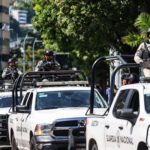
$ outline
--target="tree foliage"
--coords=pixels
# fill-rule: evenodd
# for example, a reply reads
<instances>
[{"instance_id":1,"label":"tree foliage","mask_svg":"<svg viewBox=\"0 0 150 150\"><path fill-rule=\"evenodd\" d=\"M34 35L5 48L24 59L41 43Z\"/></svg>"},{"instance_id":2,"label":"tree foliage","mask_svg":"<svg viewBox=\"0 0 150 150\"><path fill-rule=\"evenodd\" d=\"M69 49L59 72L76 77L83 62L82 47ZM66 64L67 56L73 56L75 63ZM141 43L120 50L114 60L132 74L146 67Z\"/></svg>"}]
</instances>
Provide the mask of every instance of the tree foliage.
<instances>
[{"instance_id":1,"label":"tree foliage","mask_svg":"<svg viewBox=\"0 0 150 150\"><path fill-rule=\"evenodd\" d=\"M35 0L35 5L34 9L36 14L33 20L34 25L37 30L41 32L46 44L51 47L54 44L55 49L60 49L64 51L76 49L81 49L81 53L88 51L103 51L112 45L110 44L114 45L115 40L120 37L120 33L122 35L126 24L130 24L130 17L125 14L129 11L129 6L133 4L127 0L122 1L116 0L105 0L101 1L95 0L94 1L84 0L79 1L77 0L49 0L45 1L39 0Z\"/></svg>"},{"instance_id":2,"label":"tree foliage","mask_svg":"<svg viewBox=\"0 0 150 150\"><path fill-rule=\"evenodd\" d=\"M54 49L56 51L70 52L72 56L76 58L75 61L79 64L81 68L84 66L88 66L89 68L97 56L108 55L109 49L112 47L120 51L123 49L124 45L122 44L121 37L132 31L134 27L133 24L135 19L139 13L143 8L143 3L139 0L135 1L127 0L81 0L44 0L34 0L34 5L35 15L33 19L33 24L36 29L40 32L43 39L46 47Z\"/></svg>"},{"instance_id":3,"label":"tree foliage","mask_svg":"<svg viewBox=\"0 0 150 150\"><path fill-rule=\"evenodd\" d=\"M141 13L136 19L134 25L138 32L129 33L128 35L123 37L122 40L124 43L130 45L131 47L135 47L137 46L143 41L147 39L147 31L149 27L150 29L150 15L147 13Z\"/></svg>"}]
</instances>

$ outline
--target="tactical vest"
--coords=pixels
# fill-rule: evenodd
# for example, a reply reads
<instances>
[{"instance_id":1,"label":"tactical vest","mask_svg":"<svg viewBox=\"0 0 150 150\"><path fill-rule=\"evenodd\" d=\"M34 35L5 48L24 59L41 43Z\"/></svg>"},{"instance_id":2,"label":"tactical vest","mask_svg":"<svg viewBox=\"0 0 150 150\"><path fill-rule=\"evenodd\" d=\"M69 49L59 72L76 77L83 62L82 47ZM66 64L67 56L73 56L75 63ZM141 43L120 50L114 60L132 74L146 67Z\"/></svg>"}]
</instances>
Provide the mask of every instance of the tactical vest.
<instances>
[{"instance_id":1,"label":"tactical vest","mask_svg":"<svg viewBox=\"0 0 150 150\"><path fill-rule=\"evenodd\" d=\"M142 57L143 60L146 61L150 60L150 51L149 51L147 46L145 41L144 44L145 49L143 50Z\"/></svg>"}]
</instances>

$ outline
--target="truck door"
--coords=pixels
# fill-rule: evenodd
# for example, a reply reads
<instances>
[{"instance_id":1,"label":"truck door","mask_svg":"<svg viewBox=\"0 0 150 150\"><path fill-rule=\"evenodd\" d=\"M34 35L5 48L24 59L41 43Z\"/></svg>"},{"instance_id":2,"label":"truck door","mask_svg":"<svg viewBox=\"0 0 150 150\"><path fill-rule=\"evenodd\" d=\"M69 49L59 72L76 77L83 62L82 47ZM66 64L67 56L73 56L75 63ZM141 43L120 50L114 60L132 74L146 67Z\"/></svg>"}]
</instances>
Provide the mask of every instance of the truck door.
<instances>
[{"instance_id":1,"label":"truck door","mask_svg":"<svg viewBox=\"0 0 150 150\"><path fill-rule=\"evenodd\" d=\"M123 116L120 116L116 114L116 110L113 110L113 113L116 118L118 118L118 122L120 122L118 125L117 123L119 131L118 132L119 135L117 135L119 139L118 142L118 148L121 149L128 150L137 149L137 140L134 138L138 137L138 135L140 128L139 122L137 121L139 114L139 109L140 111L139 104L139 94L138 90L134 89L130 89L128 95L128 99L127 97L125 104L124 102L124 106L123 110L118 110L121 111L128 116L121 115ZM128 112L129 114L126 113ZM137 137L136 135L137 133Z\"/></svg>"},{"instance_id":2,"label":"truck door","mask_svg":"<svg viewBox=\"0 0 150 150\"><path fill-rule=\"evenodd\" d=\"M17 130L15 131L14 132L15 136L14 134L17 144L18 142L18 146L19 148L22 147L22 139L21 141L22 133L22 125L23 113L19 112L18 111L15 115L14 113L14 119L13 117L14 121L13 120L14 124L13 126L15 126L13 128ZM24 98L21 104L21 105L25 105L24 104L28 98L28 97L30 93L27 93Z\"/></svg>"},{"instance_id":3,"label":"truck door","mask_svg":"<svg viewBox=\"0 0 150 150\"><path fill-rule=\"evenodd\" d=\"M108 144L108 147L106 143L107 150L112 148L110 147L114 145L116 150L120 149L121 150L128 150L135 149L136 144L135 146L134 142L135 140L133 134L138 131L136 124L136 121L138 117L139 111L139 94L137 90L135 89L126 89L121 91L115 104L112 110L110 111L113 111L109 114L112 114L111 119L109 122L107 119L107 124L109 124L112 132L105 132L109 135L106 136L108 136L106 140ZM111 138L111 133L113 134ZM122 115L123 114L125 115ZM112 131L113 130L115 131Z\"/></svg>"},{"instance_id":4,"label":"truck door","mask_svg":"<svg viewBox=\"0 0 150 150\"><path fill-rule=\"evenodd\" d=\"M32 105L33 93L30 93L29 97L25 105L27 106L25 107L27 111L27 112L23 114L22 123L21 121L22 129L22 135L21 133L22 144L25 149L28 149L29 148L30 136L30 124L33 122L30 122L31 115L30 111L31 113Z\"/></svg>"},{"instance_id":5,"label":"truck door","mask_svg":"<svg viewBox=\"0 0 150 150\"><path fill-rule=\"evenodd\" d=\"M113 111L115 110L110 110L108 116L107 118L106 116L105 125L105 144L106 150L111 150L113 146L113 150L117 150L120 149L120 145L119 138L120 130L122 130L118 127L121 127L122 123L122 119L120 119L115 116L114 117ZM124 105L127 99L128 99L129 91L130 90L125 90L121 91L117 98L117 100L115 106L112 108L116 108L116 110L124 108Z\"/></svg>"},{"instance_id":6,"label":"truck door","mask_svg":"<svg viewBox=\"0 0 150 150\"><path fill-rule=\"evenodd\" d=\"M14 130L14 135L16 142L18 145L19 148L21 145L21 139L20 141L21 137L21 129L22 131L21 127L22 113L16 113L15 115L15 112L12 119L13 121L12 120L13 124L13 128L15 131Z\"/></svg>"}]
</instances>

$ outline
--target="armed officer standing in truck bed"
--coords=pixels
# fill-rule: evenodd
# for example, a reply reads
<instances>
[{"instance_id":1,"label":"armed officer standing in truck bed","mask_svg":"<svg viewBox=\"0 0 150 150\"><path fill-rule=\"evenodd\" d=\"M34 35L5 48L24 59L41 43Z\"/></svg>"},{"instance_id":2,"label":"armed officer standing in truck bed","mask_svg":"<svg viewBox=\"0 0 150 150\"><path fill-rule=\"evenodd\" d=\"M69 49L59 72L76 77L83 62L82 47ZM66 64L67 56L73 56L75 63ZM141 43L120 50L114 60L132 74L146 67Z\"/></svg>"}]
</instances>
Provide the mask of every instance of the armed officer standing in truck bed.
<instances>
[{"instance_id":1,"label":"armed officer standing in truck bed","mask_svg":"<svg viewBox=\"0 0 150 150\"><path fill-rule=\"evenodd\" d=\"M44 53L44 57L43 60L40 60L35 68L35 71L46 71L55 70L59 70L60 68L60 64L54 59L54 55L53 51L49 50L48 50Z\"/></svg>"},{"instance_id":2,"label":"armed officer standing in truck bed","mask_svg":"<svg viewBox=\"0 0 150 150\"><path fill-rule=\"evenodd\" d=\"M150 27L147 32L147 36L148 40L141 43L138 48L136 52L134 57L134 61L139 64L141 64L141 65L143 69L143 73L145 77L150 77Z\"/></svg>"},{"instance_id":3,"label":"armed officer standing in truck bed","mask_svg":"<svg viewBox=\"0 0 150 150\"><path fill-rule=\"evenodd\" d=\"M18 76L22 74L22 72L17 68L16 61L14 59L10 58L8 61L8 67L4 68L4 69L2 73L2 77L3 79L12 80L14 81Z\"/></svg>"}]
</instances>

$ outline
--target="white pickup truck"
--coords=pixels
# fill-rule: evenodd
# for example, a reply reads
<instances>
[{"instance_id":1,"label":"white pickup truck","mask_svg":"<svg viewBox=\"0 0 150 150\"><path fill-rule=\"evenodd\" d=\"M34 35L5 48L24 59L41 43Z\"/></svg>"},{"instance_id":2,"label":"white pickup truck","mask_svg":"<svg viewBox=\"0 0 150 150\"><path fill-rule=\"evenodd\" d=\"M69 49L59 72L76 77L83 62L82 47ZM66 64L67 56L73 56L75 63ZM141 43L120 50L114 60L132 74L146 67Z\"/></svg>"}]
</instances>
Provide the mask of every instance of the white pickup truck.
<instances>
[{"instance_id":1,"label":"white pickup truck","mask_svg":"<svg viewBox=\"0 0 150 150\"><path fill-rule=\"evenodd\" d=\"M10 80L0 80L0 149L5 148L9 148L10 146L8 134L8 123L9 111L12 105L12 90L13 82Z\"/></svg>"},{"instance_id":2,"label":"white pickup truck","mask_svg":"<svg viewBox=\"0 0 150 150\"><path fill-rule=\"evenodd\" d=\"M4 91L0 92L0 148L7 147L11 146L9 145L8 130L8 119L10 107L12 106L12 92L7 92L9 91L5 92Z\"/></svg>"},{"instance_id":3,"label":"white pickup truck","mask_svg":"<svg viewBox=\"0 0 150 150\"><path fill-rule=\"evenodd\" d=\"M112 75L111 82L111 100L113 100L107 111L102 115L94 111L95 109L93 106L93 98L90 99L91 103L90 108L90 113L87 117L86 132L86 139L87 141L86 146L86 150L143 150L150 150L150 86L149 79L143 78L142 83L137 83L125 85L120 87L113 99L113 90L115 75L117 71L122 68L128 67L139 67L138 64L131 63L129 64L123 64L119 66L115 70Z\"/></svg>"},{"instance_id":4,"label":"white pickup truck","mask_svg":"<svg viewBox=\"0 0 150 150\"><path fill-rule=\"evenodd\" d=\"M90 115L87 120L87 145L86 150L111 150L112 148L115 150L148 150L150 146L150 83L137 83L139 84L134 84L123 86L120 88L116 95L110 108L107 113L103 116L98 116L98 114L94 115Z\"/></svg>"},{"instance_id":5,"label":"white pickup truck","mask_svg":"<svg viewBox=\"0 0 150 150\"><path fill-rule=\"evenodd\" d=\"M27 90L25 95L20 105L15 107L14 111L10 114L8 123L9 129L9 136L13 150L22 149L28 150L32 150L59 149L59 148L63 149L67 149L68 147L70 134L69 133L71 129L78 129L82 128L85 129L86 118L85 114L89 105L90 91L90 87L83 85L73 85L74 81L69 82L69 81L63 82L54 82L52 87L43 87L31 88ZM98 111L104 112L108 106L96 89L95 88L95 95L94 108L102 108ZM85 138L84 131L80 130L79 133L75 136L76 142L85 143ZM53 85L57 83L57 86ZM77 81L79 83L81 82Z\"/></svg>"},{"instance_id":6,"label":"white pickup truck","mask_svg":"<svg viewBox=\"0 0 150 150\"><path fill-rule=\"evenodd\" d=\"M10 113L9 112L12 106L12 101L13 103L12 96L12 91L1 91L0 94L0 149L2 148L6 148L10 147L10 145L8 133L8 118ZM23 91L23 95L25 94Z\"/></svg>"}]
</instances>

